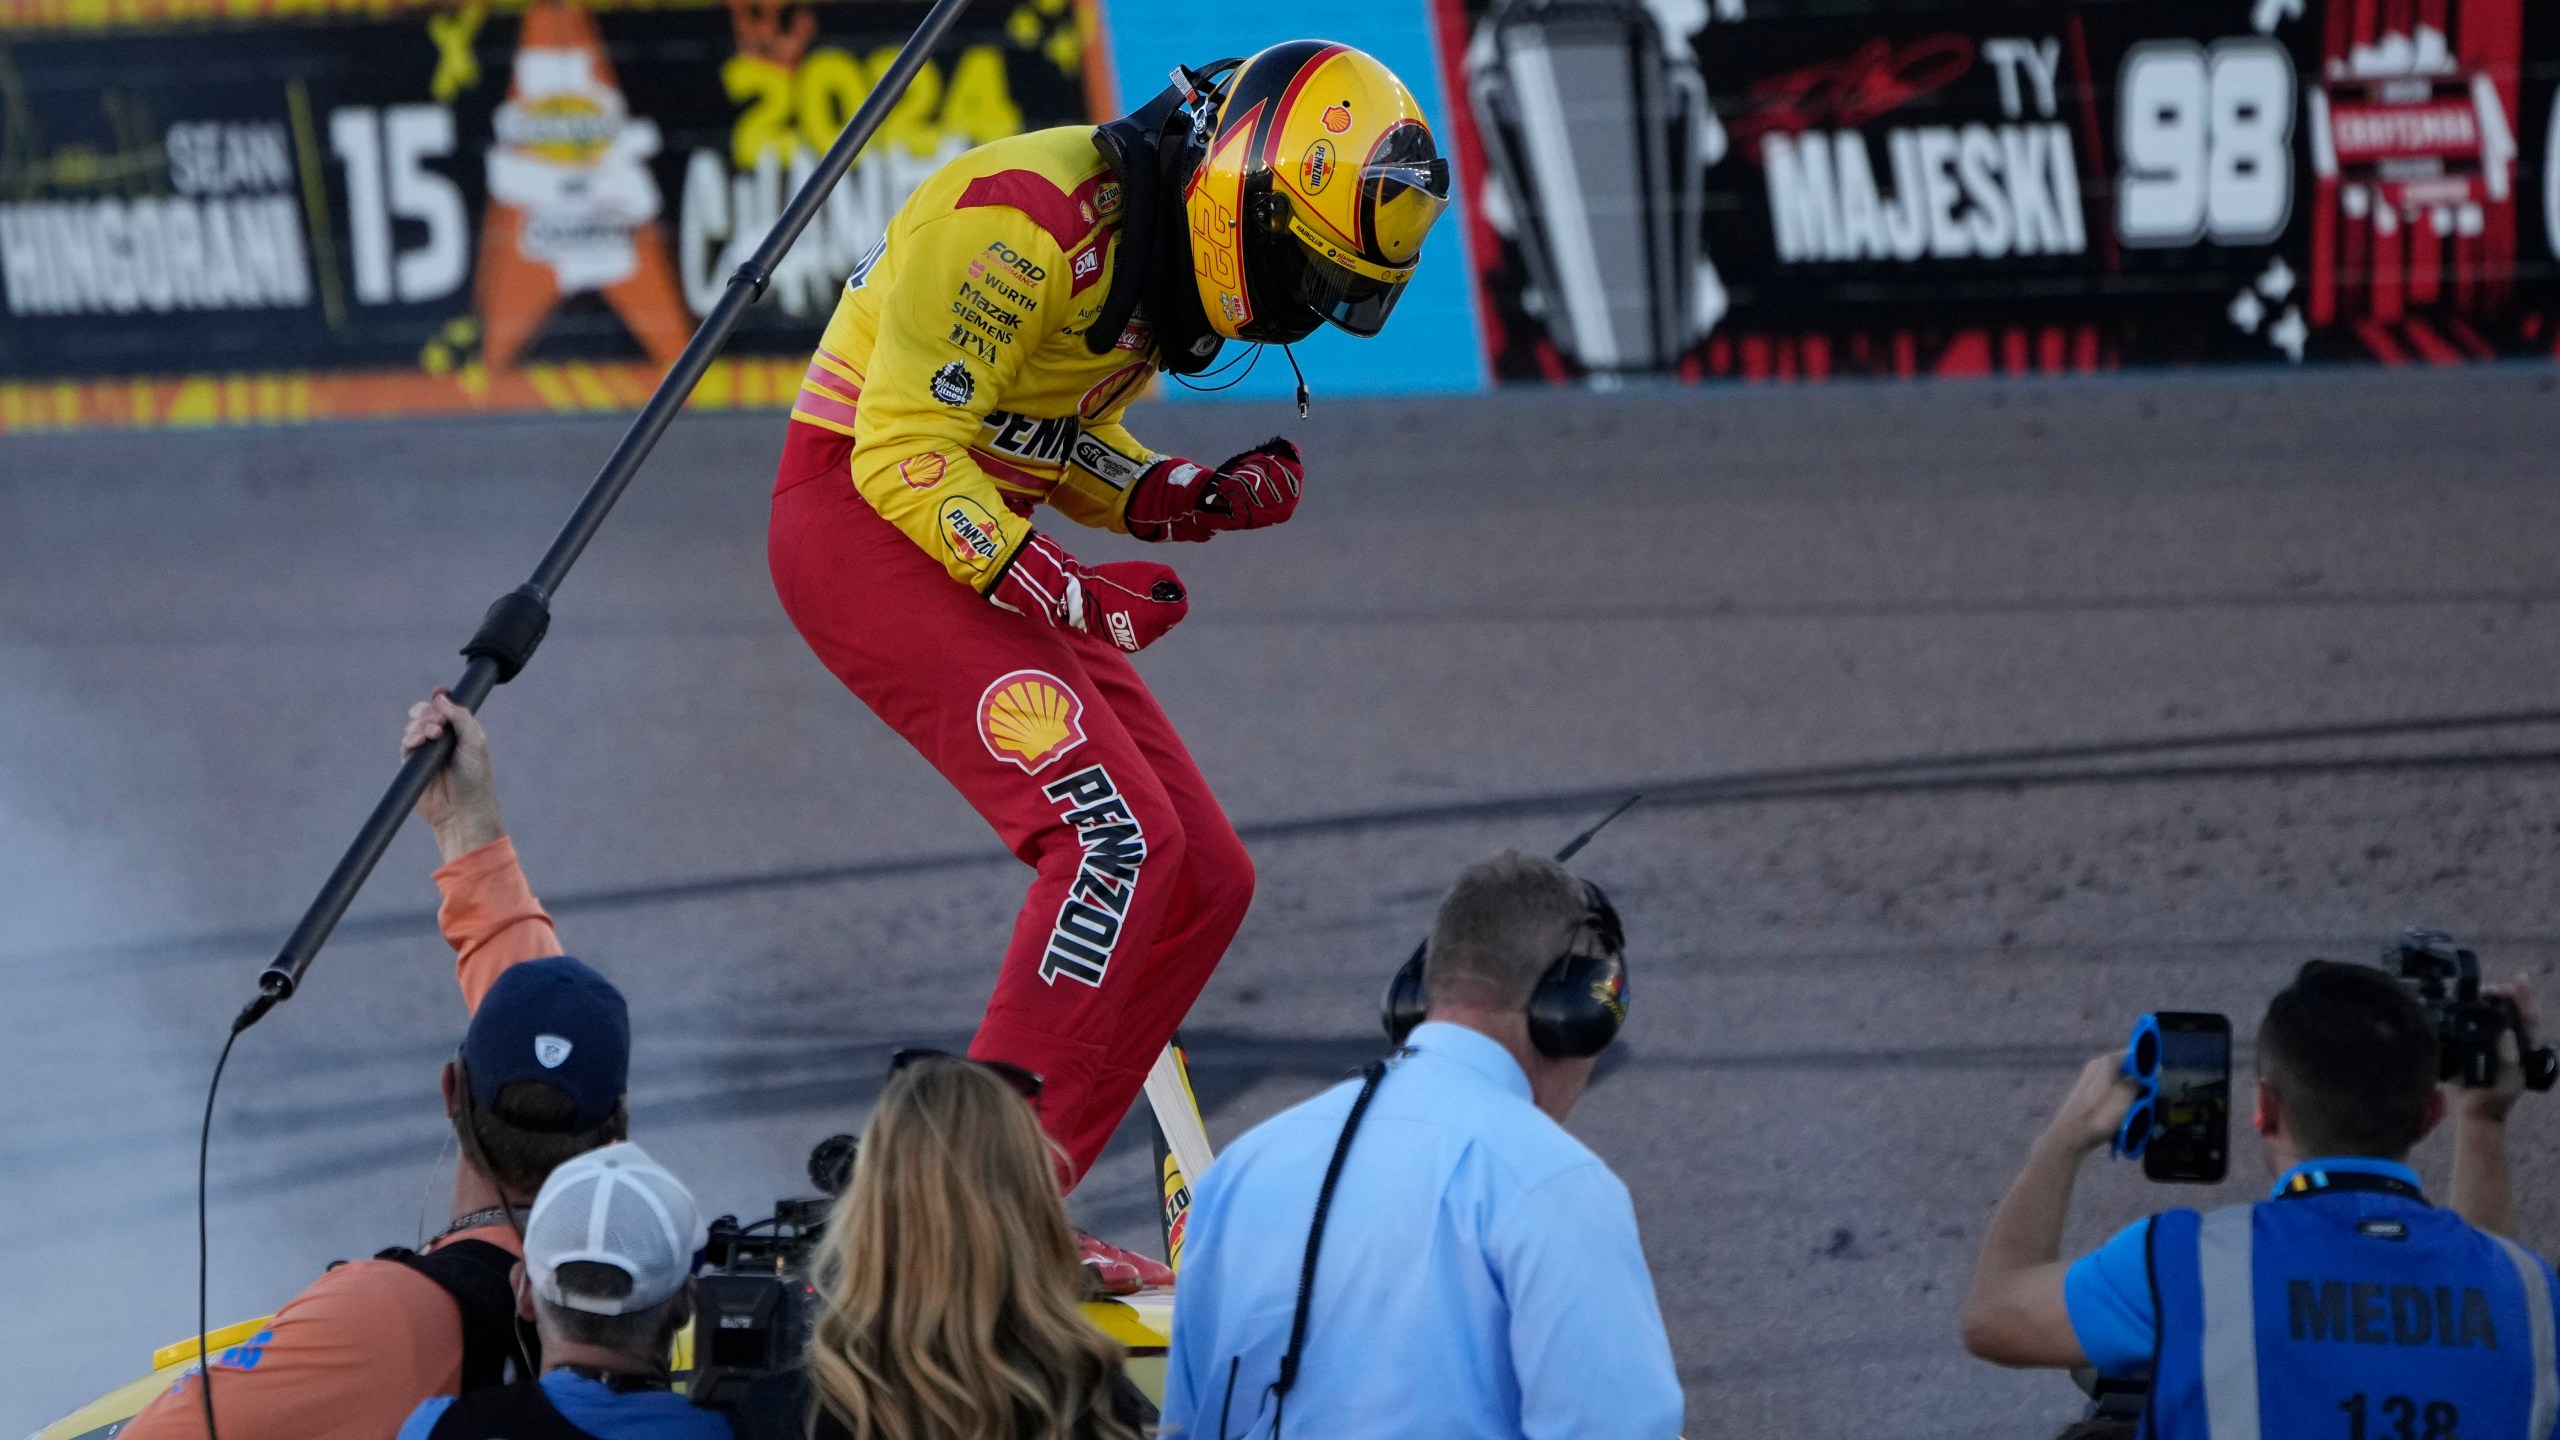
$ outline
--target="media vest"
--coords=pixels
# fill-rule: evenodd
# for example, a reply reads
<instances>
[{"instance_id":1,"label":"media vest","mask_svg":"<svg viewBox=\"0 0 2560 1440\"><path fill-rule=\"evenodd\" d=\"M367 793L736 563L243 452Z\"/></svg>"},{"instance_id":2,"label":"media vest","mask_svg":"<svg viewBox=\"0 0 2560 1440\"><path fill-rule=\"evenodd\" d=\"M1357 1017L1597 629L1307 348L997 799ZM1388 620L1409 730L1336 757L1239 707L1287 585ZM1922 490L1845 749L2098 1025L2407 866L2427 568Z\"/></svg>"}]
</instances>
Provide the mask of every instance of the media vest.
<instances>
[{"instance_id":1,"label":"media vest","mask_svg":"<svg viewBox=\"0 0 2560 1440\"><path fill-rule=\"evenodd\" d=\"M2550 1440L2560 1419L2560 1379L2555 1379L2553 1273L2537 1255L2430 1205L2412 1187L2386 1176L2312 1170L2283 1198L2206 1213L2178 1209L2157 1215L2149 1228L2149 1266L2159 1319L2159 1349L2144 1427L2145 1440L2256 1440L2303 1436L2356 1440Z\"/></svg>"}]
</instances>

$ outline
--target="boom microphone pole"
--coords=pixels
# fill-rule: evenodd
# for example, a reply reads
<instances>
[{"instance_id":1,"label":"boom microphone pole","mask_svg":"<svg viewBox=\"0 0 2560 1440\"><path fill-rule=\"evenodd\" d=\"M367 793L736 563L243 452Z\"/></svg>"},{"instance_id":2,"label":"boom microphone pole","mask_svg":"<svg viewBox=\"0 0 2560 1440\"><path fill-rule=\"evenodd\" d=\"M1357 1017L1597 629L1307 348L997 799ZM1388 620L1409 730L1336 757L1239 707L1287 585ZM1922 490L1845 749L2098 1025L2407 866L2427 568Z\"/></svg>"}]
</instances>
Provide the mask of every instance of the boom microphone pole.
<instances>
[{"instance_id":1,"label":"boom microphone pole","mask_svg":"<svg viewBox=\"0 0 2560 1440\"><path fill-rule=\"evenodd\" d=\"M938 0L748 260L743 264L642 408L526 583L496 600L462 652L469 662L450 692L459 704L476 711L494 687L513 679L530 659L550 624L549 601L753 302L761 296L777 266L965 8L969 0ZM292 994L432 778L447 763L456 740L449 728L442 738L410 754L280 951L258 978L259 991L232 1023L235 1036Z\"/></svg>"}]
</instances>

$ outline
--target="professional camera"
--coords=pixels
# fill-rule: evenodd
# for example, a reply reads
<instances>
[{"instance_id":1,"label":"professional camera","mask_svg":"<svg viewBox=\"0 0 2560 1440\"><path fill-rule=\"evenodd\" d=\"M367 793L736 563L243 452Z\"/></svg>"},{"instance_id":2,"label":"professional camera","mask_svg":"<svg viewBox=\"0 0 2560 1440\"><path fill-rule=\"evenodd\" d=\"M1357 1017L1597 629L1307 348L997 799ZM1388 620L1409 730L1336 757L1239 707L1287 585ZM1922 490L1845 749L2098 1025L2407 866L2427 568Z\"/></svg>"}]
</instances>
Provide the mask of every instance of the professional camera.
<instances>
[{"instance_id":1,"label":"professional camera","mask_svg":"<svg viewBox=\"0 0 2560 1440\"><path fill-rule=\"evenodd\" d=\"M2512 1030L2516 1034L2527 1088L2548 1092L2560 1078L2560 1055L2548 1046L2535 1046L2513 1001L2504 995L2482 995L2478 956L2440 931L2410 930L2384 955L2383 964L2410 987L2435 1027L2441 1051L2441 1077L2474 1088L2490 1087L2498 1080L2500 1035Z\"/></svg>"},{"instance_id":2,"label":"professional camera","mask_svg":"<svg viewBox=\"0 0 2560 1440\"><path fill-rule=\"evenodd\" d=\"M816 1298L810 1266L830 1208L849 1180L857 1142L853 1137L834 1134L813 1147L806 1170L821 1196L779 1200L771 1217L743 1224L733 1215L723 1215L710 1224L703 1265L696 1277L698 1299L690 1399L699 1407L735 1410L748 1386L757 1376L794 1364L807 1343Z\"/></svg>"}]
</instances>

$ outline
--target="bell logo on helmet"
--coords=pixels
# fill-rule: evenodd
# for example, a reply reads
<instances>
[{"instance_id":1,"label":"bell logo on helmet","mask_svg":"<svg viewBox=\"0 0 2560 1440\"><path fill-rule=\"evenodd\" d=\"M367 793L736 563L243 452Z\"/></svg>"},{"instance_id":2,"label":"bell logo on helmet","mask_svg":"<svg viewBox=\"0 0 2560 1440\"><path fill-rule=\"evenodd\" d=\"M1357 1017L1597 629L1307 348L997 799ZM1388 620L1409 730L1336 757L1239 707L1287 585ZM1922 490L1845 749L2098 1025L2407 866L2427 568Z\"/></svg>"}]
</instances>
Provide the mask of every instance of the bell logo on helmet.
<instances>
[{"instance_id":1,"label":"bell logo on helmet","mask_svg":"<svg viewBox=\"0 0 2560 1440\"><path fill-rule=\"evenodd\" d=\"M566 1061L574 1047L572 1042L562 1037L547 1034L535 1036L533 1043L534 1053L538 1063L545 1069L556 1069Z\"/></svg>"},{"instance_id":2,"label":"bell logo on helmet","mask_svg":"<svg viewBox=\"0 0 2560 1440\"><path fill-rule=\"evenodd\" d=\"M1327 107L1322 113L1322 123L1327 131L1338 135L1347 131L1352 123L1352 116L1347 100Z\"/></svg>"},{"instance_id":3,"label":"bell logo on helmet","mask_svg":"<svg viewBox=\"0 0 2560 1440\"><path fill-rule=\"evenodd\" d=\"M1080 700L1058 678L1039 670L1018 670L999 677L985 692L977 709L980 734L992 757L1015 765L1032 776L1084 742Z\"/></svg>"},{"instance_id":4,"label":"bell logo on helmet","mask_svg":"<svg viewBox=\"0 0 2560 1440\"><path fill-rule=\"evenodd\" d=\"M1310 196L1321 193L1332 178L1334 171L1334 155L1332 143L1319 138L1308 147L1301 164L1301 178L1303 191Z\"/></svg>"}]
</instances>

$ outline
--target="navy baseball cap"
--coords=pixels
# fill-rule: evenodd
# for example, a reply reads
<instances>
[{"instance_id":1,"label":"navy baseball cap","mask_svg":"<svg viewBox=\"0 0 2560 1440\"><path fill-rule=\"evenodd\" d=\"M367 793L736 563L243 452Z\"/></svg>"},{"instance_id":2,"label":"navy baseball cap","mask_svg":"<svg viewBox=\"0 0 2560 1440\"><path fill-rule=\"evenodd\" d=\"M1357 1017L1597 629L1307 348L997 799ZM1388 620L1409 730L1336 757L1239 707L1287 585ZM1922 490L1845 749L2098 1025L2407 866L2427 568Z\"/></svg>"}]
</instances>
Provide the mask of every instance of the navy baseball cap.
<instances>
[{"instance_id":1,"label":"navy baseball cap","mask_svg":"<svg viewBox=\"0 0 2560 1440\"><path fill-rule=\"evenodd\" d=\"M593 968L569 956L522 962L505 970L484 996L466 1032L461 1050L476 1105L487 1110L506 1086L519 1081L539 1081L565 1092L576 1105L576 1130L591 1130L609 1120L626 1092L630 1036L626 1001L617 989Z\"/></svg>"}]
</instances>

